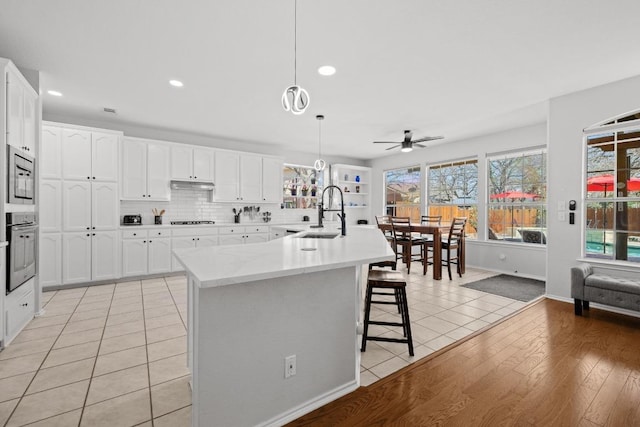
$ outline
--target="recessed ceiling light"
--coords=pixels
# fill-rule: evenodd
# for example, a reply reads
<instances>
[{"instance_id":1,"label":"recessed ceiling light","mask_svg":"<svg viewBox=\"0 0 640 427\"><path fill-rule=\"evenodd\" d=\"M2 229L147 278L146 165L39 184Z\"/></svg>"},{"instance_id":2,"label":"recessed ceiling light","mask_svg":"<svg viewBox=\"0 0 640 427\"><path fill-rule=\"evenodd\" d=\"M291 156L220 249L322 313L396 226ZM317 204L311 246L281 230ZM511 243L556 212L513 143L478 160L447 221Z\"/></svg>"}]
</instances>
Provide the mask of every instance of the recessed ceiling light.
<instances>
[{"instance_id":1,"label":"recessed ceiling light","mask_svg":"<svg viewBox=\"0 0 640 427\"><path fill-rule=\"evenodd\" d=\"M171 80L169 81L170 85L171 85L175 87L183 87L183 83L181 81L177 80Z\"/></svg>"},{"instance_id":2,"label":"recessed ceiling light","mask_svg":"<svg viewBox=\"0 0 640 427\"><path fill-rule=\"evenodd\" d=\"M321 75L326 76L330 76L335 74L336 70L336 68L330 65L325 65L318 68L318 73Z\"/></svg>"},{"instance_id":3,"label":"recessed ceiling light","mask_svg":"<svg viewBox=\"0 0 640 427\"><path fill-rule=\"evenodd\" d=\"M58 91L52 90L48 90L47 93L53 96L60 97L62 96L62 93Z\"/></svg>"}]
</instances>

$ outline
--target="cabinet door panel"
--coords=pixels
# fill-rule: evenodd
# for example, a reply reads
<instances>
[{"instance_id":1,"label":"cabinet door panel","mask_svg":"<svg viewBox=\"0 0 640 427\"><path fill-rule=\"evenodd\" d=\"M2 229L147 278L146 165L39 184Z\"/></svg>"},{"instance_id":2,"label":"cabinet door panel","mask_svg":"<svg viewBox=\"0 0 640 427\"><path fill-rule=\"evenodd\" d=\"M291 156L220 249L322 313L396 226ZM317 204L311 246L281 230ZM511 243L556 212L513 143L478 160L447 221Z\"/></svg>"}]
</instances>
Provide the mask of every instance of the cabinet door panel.
<instances>
[{"instance_id":1,"label":"cabinet door panel","mask_svg":"<svg viewBox=\"0 0 640 427\"><path fill-rule=\"evenodd\" d=\"M21 149L24 147L23 140L23 122L24 100L24 90L17 76L11 70L7 70L6 78L7 80L7 125L7 142L8 144Z\"/></svg>"},{"instance_id":2,"label":"cabinet door panel","mask_svg":"<svg viewBox=\"0 0 640 427\"><path fill-rule=\"evenodd\" d=\"M150 238L148 246L148 270L149 274L167 272L171 271L171 257L172 259L171 250L171 238Z\"/></svg>"},{"instance_id":3,"label":"cabinet door panel","mask_svg":"<svg viewBox=\"0 0 640 427\"><path fill-rule=\"evenodd\" d=\"M25 149L30 156L35 157L36 135L39 127L36 118L36 109L37 99L36 95L27 90L24 90L24 102L23 125L23 141Z\"/></svg>"},{"instance_id":4,"label":"cabinet door panel","mask_svg":"<svg viewBox=\"0 0 640 427\"><path fill-rule=\"evenodd\" d=\"M239 190L238 180L239 176L239 154L231 152L217 151L215 154L214 180L215 186L214 192L216 201L235 201L239 200L238 190Z\"/></svg>"},{"instance_id":5,"label":"cabinet door panel","mask_svg":"<svg viewBox=\"0 0 640 427\"><path fill-rule=\"evenodd\" d=\"M193 148L193 178L199 181L213 181L214 151L210 149L205 149Z\"/></svg>"},{"instance_id":6,"label":"cabinet door panel","mask_svg":"<svg viewBox=\"0 0 640 427\"><path fill-rule=\"evenodd\" d=\"M118 209L119 203L117 191L117 184L108 182L94 182L91 184L92 192L92 227L96 230L114 230L118 227L119 221Z\"/></svg>"},{"instance_id":7,"label":"cabinet door panel","mask_svg":"<svg viewBox=\"0 0 640 427\"><path fill-rule=\"evenodd\" d=\"M262 198L264 202L281 203L282 201L282 184L283 180L282 176L283 170L283 162L281 159L273 158L262 158Z\"/></svg>"},{"instance_id":8,"label":"cabinet door panel","mask_svg":"<svg viewBox=\"0 0 640 427\"><path fill-rule=\"evenodd\" d=\"M186 248L191 248L195 247L195 237L174 237L172 240L172 250ZM174 256L172 256L171 267L171 271L183 271L184 269Z\"/></svg>"},{"instance_id":9,"label":"cabinet door panel","mask_svg":"<svg viewBox=\"0 0 640 427\"><path fill-rule=\"evenodd\" d=\"M62 132L62 148L63 170L63 176L65 179L80 180L88 180L91 176L91 133L87 131L83 131L71 129L64 129Z\"/></svg>"},{"instance_id":10,"label":"cabinet door panel","mask_svg":"<svg viewBox=\"0 0 640 427\"><path fill-rule=\"evenodd\" d=\"M119 136L112 134L94 132L92 135L92 179L99 181L105 181L116 182L118 174L118 148Z\"/></svg>"},{"instance_id":11,"label":"cabinet door panel","mask_svg":"<svg viewBox=\"0 0 640 427\"><path fill-rule=\"evenodd\" d=\"M254 202L258 201L262 201L262 196L261 192L262 188L262 159L260 156L248 155L240 155L240 197L242 201L250 201Z\"/></svg>"},{"instance_id":12,"label":"cabinet door panel","mask_svg":"<svg viewBox=\"0 0 640 427\"><path fill-rule=\"evenodd\" d=\"M62 176L61 141L62 133L62 129L48 126L43 126L42 133L42 143L39 161L40 163L40 168L41 178L46 179L60 179Z\"/></svg>"},{"instance_id":13,"label":"cabinet door panel","mask_svg":"<svg viewBox=\"0 0 640 427\"><path fill-rule=\"evenodd\" d=\"M56 286L62 284L62 236L58 233L41 233L39 243L39 259L38 272L40 285L44 287L49 286Z\"/></svg>"},{"instance_id":14,"label":"cabinet door panel","mask_svg":"<svg viewBox=\"0 0 640 427\"><path fill-rule=\"evenodd\" d=\"M72 181L65 181L63 187L63 231L85 231L90 230L91 224L91 184L88 182Z\"/></svg>"},{"instance_id":15,"label":"cabinet door panel","mask_svg":"<svg viewBox=\"0 0 640 427\"><path fill-rule=\"evenodd\" d=\"M171 145L171 178L179 180L188 180L193 179L193 151L191 147L185 146L178 144Z\"/></svg>"},{"instance_id":16,"label":"cabinet door panel","mask_svg":"<svg viewBox=\"0 0 640 427\"><path fill-rule=\"evenodd\" d=\"M206 247L217 246L218 244L218 237L216 236L202 236L197 238L199 239L196 241L197 247Z\"/></svg>"},{"instance_id":17,"label":"cabinet door panel","mask_svg":"<svg viewBox=\"0 0 640 427\"><path fill-rule=\"evenodd\" d=\"M258 243L265 242L269 240L269 234L267 233L260 233L258 234L247 234L245 239L245 243L249 244L250 243Z\"/></svg>"},{"instance_id":18,"label":"cabinet door panel","mask_svg":"<svg viewBox=\"0 0 640 427\"><path fill-rule=\"evenodd\" d=\"M139 141L131 140L124 138L122 146L122 193L121 197L124 199L131 199L146 200L147 178L146 166L147 162L147 148L146 143Z\"/></svg>"},{"instance_id":19,"label":"cabinet door panel","mask_svg":"<svg viewBox=\"0 0 640 427\"><path fill-rule=\"evenodd\" d=\"M92 280L105 280L118 277L118 231L112 231L110 232L102 232L92 233Z\"/></svg>"},{"instance_id":20,"label":"cabinet door panel","mask_svg":"<svg viewBox=\"0 0 640 427\"><path fill-rule=\"evenodd\" d=\"M40 184L40 194L39 201L40 213L39 224L41 232L57 232L61 231L62 225L62 182L57 180L42 180Z\"/></svg>"},{"instance_id":21,"label":"cabinet door panel","mask_svg":"<svg viewBox=\"0 0 640 427\"><path fill-rule=\"evenodd\" d=\"M168 145L152 143L148 143L147 172L147 199L156 200L170 200L170 189L169 185L170 177L170 150Z\"/></svg>"},{"instance_id":22,"label":"cabinet door panel","mask_svg":"<svg viewBox=\"0 0 640 427\"><path fill-rule=\"evenodd\" d=\"M148 258L147 243L147 239L122 239L122 276L130 276L147 275L147 270Z\"/></svg>"},{"instance_id":23,"label":"cabinet door panel","mask_svg":"<svg viewBox=\"0 0 640 427\"><path fill-rule=\"evenodd\" d=\"M224 245L243 244L244 242L242 235L220 235L219 238L219 245Z\"/></svg>"},{"instance_id":24,"label":"cabinet door panel","mask_svg":"<svg viewBox=\"0 0 640 427\"><path fill-rule=\"evenodd\" d=\"M91 280L91 240L90 233L65 233L63 236L63 284L87 282Z\"/></svg>"}]
</instances>

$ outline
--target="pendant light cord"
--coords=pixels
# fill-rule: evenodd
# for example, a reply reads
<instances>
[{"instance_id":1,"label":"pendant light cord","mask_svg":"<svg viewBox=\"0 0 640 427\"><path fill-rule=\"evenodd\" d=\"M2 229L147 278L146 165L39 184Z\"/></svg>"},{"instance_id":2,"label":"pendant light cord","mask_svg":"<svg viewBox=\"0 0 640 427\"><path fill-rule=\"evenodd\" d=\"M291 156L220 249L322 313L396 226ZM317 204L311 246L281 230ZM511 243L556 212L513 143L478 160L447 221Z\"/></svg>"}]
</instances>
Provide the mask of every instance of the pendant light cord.
<instances>
[{"instance_id":1,"label":"pendant light cord","mask_svg":"<svg viewBox=\"0 0 640 427\"><path fill-rule=\"evenodd\" d=\"M294 85L297 85L297 0L294 0Z\"/></svg>"},{"instance_id":2,"label":"pendant light cord","mask_svg":"<svg viewBox=\"0 0 640 427\"><path fill-rule=\"evenodd\" d=\"M321 124L322 120L318 120L319 124L319 142L318 155L318 159L322 159L321 152Z\"/></svg>"}]
</instances>

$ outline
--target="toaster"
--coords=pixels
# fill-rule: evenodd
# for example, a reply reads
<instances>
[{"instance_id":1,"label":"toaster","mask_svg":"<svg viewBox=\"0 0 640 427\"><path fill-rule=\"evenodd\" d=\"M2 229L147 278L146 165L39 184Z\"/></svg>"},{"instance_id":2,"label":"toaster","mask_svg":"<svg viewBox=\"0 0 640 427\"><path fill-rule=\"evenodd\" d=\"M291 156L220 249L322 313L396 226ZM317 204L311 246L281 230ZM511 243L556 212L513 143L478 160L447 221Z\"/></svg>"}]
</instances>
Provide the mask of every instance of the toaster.
<instances>
[{"instance_id":1,"label":"toaster","mask_svg":"<svg viewBox=\"0 0 640 427\"><path fill-rule=\"evenodd\" d=\"M128 225L126 226L133 225L142 225L142 218L140 214L136 215L125 215L123 216L122 225Z\"/></svg>"}]
</instances>

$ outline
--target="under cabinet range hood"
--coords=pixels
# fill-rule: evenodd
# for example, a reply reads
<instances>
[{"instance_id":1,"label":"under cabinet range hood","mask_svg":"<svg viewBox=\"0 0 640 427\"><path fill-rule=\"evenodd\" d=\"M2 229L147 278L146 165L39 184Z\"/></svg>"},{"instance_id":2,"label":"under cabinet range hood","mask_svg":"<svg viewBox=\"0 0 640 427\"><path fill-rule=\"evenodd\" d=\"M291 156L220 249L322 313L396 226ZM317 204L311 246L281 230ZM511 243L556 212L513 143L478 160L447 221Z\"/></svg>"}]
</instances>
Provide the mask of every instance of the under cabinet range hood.
<instances>
[{"instance_id":1,"label":"under cabinet range hood","mask_svg":"<svg viewBox=\"0 0 640 427\"><path fill-rule=\"evenodd\" d=\"M199 182L189 181L171 180L171 189L177 189L175 190L184 189L209 190L210 191L214 190L215 186L213 182Z\"/></svg>"}]
</instances>

